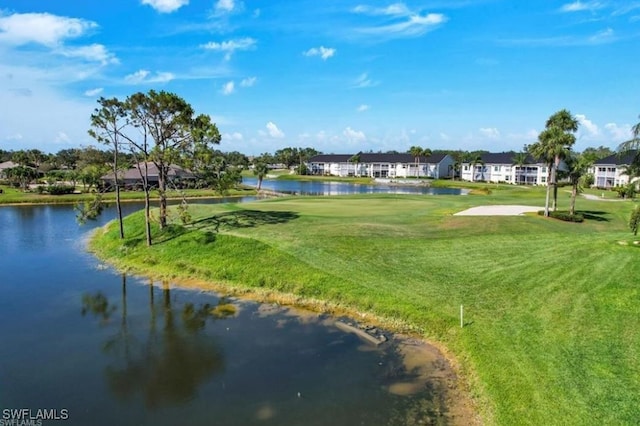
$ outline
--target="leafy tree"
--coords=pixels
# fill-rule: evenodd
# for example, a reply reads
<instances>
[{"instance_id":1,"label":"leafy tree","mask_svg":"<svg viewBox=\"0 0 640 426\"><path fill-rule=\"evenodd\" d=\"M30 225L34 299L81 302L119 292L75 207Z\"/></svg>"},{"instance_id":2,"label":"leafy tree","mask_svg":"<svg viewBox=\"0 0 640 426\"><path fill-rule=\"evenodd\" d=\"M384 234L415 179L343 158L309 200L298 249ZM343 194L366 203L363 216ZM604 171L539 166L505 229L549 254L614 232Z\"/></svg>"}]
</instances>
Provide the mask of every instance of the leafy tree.
<instances>
[{"instance_id":1,"label":"leafy tree","mask_svg":"<svg viewBox=\"0 0 640 426\"><path fill-rule=\"evenodd\" d=\"M78 162L80 158L79 151L78 149L73 148L71 149L63 149L59 151L55 154L57 160L56 160L59 166L69 169L75 169Z\"/></svg>"},{"instance_id":2,"label":"leafy tree","mask_svg":"<svg viewBox=\"0 0 640 426\"><path fill-rule=\"evenodd\" d=\"M615 152L609 148L604 146L600 146L596 148L590 147L586 148L582 153L583 156L593 163L598 160L615 154Z\"/></svg>"},{"instance_id":3,"label":"leafy tree","mask_svg":"<svg viewBox=\"0 0 640 426\"><path fill-rule=\"evenodd\" d=\"M167 227L167 197L166 193L170 166L183 160L185 155L195 150L195 146L200 145L218 144L220 140L220 134L215 124L211 122L210 116L200 115L194 118L194 111L190 104L176 94L163 91L157 92L151 89L147 94L139 93L134 94L128 100L128 108L132 120L137 127L144 127L146 133L154 144L149 154L149 158L157 168L159 176L158 189L160 204L159 220L161 229Z\"/></svg>"},{"instance_id":4,"label":"leafy tree","mask_svg":"<svg viewBox=\"0 0 640 426\"><path fill-rule=\"evenodd\" d=\"M79 157L77 163L76 168L81 169L85 168L87 166L92 165L103 166L111 161L111 153L98 149L93 146L88 146L80 149L78 153Z\"/></svg>"},{"instance_id":5,"label":"leafy tree","mask_svg":"<svg viewBox=\"0 0 640 426\"><path fill-rule=\"evenodd\" d=\"M91 117L91 128L88 132L90 136L100 143L111 146L113 154L111 165L111 171L114 177L113 179L116 195L116 205L120 239L124 239L124 232L122 212L120 196L120 184L118 181L118 174L120 171L118 162L120 149L122 142L122 130L127 126L125 108L123 103L116 98L108 99L101 97L97 101L100 107L95 109Z\"/></svg>"},{"instance_id":6,"label":"leafy tree","mask_svg":"<svg viewBox=\"0 0 640 426\"><path fill-rule=\"evenodd\" d=\"M264 162L260 161L256 163L255 163L253 171L254 175L257 177L258 181L258 185L257 190L260 191L262 183L264 178L268 173L268 168L267 166Z\"/></svg>"},{"instance_id":7,"label":"leafy tree","mask_svg":"<svg viewBox=\"0 0 640 426\"><path fill-rule=\"evenodd\" d=\"M297 148L288 147L276 151L274 155L277 162L284 164L287 169L291 168L298 161L299 157Z\"/></svg>"},{"instance_id":8,"label":"leafy tree","mask_svg":"<svg viewBox=\"0 0 640 426\"><path fill-rule=\"evenodd\" d=\"M37 171L33 168L28 166L20 165L5 170L5 175L9 182L14 185L19 186L24 192L29 188L29 184L38 177Z\"/></svg>"},{"instance_id":9,"label":"leafy tree","mask_svg":"<svg viewBox=\"0 0 640 426\"><path fill-rule=\"evenodd\" d=\"M237 151L233 151L225 154L226 159L227 163L233 166L238 167L247 168L249 164L249 160L247 156Z\"/></svg>"}]
</instances>

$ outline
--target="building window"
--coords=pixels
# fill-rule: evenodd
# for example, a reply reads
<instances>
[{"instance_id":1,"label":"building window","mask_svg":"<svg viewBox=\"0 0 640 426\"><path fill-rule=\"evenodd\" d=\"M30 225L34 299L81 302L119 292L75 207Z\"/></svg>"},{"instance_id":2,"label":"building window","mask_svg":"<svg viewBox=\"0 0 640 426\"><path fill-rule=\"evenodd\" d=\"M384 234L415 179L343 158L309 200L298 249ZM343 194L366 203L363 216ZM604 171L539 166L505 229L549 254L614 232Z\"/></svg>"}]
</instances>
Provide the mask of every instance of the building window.
<instances>
[{"instance_id":1,"label":"building window","mask_svg":"<svg viewBox=\"0 0 640 426\"><path fill-rule=\"evenodd\" d=\"M542 167L541 170L542 173L546 173L547 171L547 167Z\"/></svg>"},{"instance_id":2,"label":"building window","mask_svg":"<svg viewBox=\"0 0 640 426\"><path fill-rule=\"evenodd\" d=\"M494 166L494 172L499 172L500 170L500 166Z\"/></svg>"},{"instance_id":3,"label":"building window","mask_svg":"<svg viewBox=\"0 0 640 426\"><path fill-rule=\"evenodd\" d=\"M601 172L606 172L606 168L604 167L598 167L598 171Z\"/></svg>"},{"instance_id":4,"label":"building window","mask_svg":"<svg viewBox=\"0 0 640 426\"><path fill-rule=\"evenodd\" d=\"M616 169L615 167L611 167L606 170L609 172L614 172L615 174Z\"/></svg>"},{"instance_id":5,"label":"building window","mask_svg":"<svg viewBox=\"0 0 640 426\"><path fill-rule=\"evenodd\" d=\"M541 177L541 183L546 183L546 177L542 176L544 177Z\"/></svg>"},{"instance_id":6,"label":"building window","mask_svg":"<svg viewBox=\"0 0 640 426\"><path fill-rule=\"evenodd\" d=\"M469 166L467 165L464 166L464 171L468 171L469 170Z\"/></svg>"}]
</instances>

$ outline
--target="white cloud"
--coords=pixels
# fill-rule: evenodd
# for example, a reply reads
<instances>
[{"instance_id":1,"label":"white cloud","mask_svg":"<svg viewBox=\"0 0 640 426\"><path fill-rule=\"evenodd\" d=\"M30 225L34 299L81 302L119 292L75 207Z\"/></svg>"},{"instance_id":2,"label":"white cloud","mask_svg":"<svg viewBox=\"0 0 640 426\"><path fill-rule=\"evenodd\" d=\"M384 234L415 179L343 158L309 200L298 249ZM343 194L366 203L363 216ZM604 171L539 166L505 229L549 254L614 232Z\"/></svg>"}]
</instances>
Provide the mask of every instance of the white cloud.
<instances>
[{"instance_id":1,"label":"white cloud","mask_svg":"<svg viewBox=\"0 0 640 426\"><path fill-rule=\"evenodd\" d=\"M250 87L254 86L257 80L257 77L253 76L252 77L248 77L241 80L240 85L242 87Z\"/></svg>"},{"instance_id":2,"label":"white cloud","mask_svg":"<svg viewBox=\"0 0 640 426\"><path fill-rule=\"evenodd\" d=\"M100 87L100 88L91 89L84 92L84 95L89 97L93 97L98 95L103 92L103 88Z\"/></svg>"},{"instance_id":3,"label":"white cloud","mask_svg":"<svg viewBox=\"0 0 640 426\"><path fill-rule=\"evenodd\" d=\"M234 81L228 81L228 82L224 84L222 89L221 92L224 95L229 95L233 93L235 89L235 85Z\"/></svg>"},{"instance_id":4,"label":"white cloud","mask_svg":"<svg viewBox=\"0 0 640 426\"><path fill-rule=\"evenodd\" d=\"M55 138L55 142L58 143L66 143L70 142L70 138L65 132L59 131Z\"/></svg>"},{"instance_id":5,"label":"white cloud","mask_svg":"<svg viewBox=\"0 0 640 426\"><path fill-rule=\"evenodd\" d=\"M588 11L592 11L603 8L605 5L602 3L597 1L583 2L577 0L577 1L563 5L560 9L561 12L573 12Z\"/></svg>"},{"instance_id":6,"label":"white cloud","mask_svg":"<svg viewBox=\"0 0 640 426\"><path fill-rule=\"evenodd\" d=\"M236 141L243 141L244 139L243 135L241 133L237 132L232 132L234 133L226 133L222 135L222 140L231 142Z\"/></svg>"},{"instance_id":7,"label":"white cloud","mask_svg":"<svg viewBox=\"0 0 640 426\"><path fill-rule=\"evenodd\" d=\"M16 133L14 134L6 135L5 140L11 141L15 141L22 140L23 138L22 134L18 133Z\"/></svg>"},{"instance_id":8,"label":"white cloud","mask_svg":"<svg viewBox=\"0 0 640 426\"><path fill-rule=\"evenodd\" d=\"M496 128L480 128L479 131L481 134L483 136L490 139L497 139L500 135L500 131Z\"/></svg>"},{"instance_id":9,"label":"white cloud","mask_svg":"<svg viewBox=\"0 0 640 426\"><path fill-rule=\"evenodd\" d=\"M441 132L439 135L441 140L445 141L449 141L450 140L450 136L448 134Z\"/></svg>"},{"instance_id":10,"label":"white cloud","mask_svg":"<svg viewBox=\"0 0 640 426\"><path fill-rule=\"evenodd\" d=\"M98 44L93 44L74 48L68 47L56 50L56 52L66 57L79 58L91 61L99 62L103 65L110 64L108 63L115 64L119 63L118 59L106 49L104 45Z\"/></svg>"},{"instance_id":11,"label":"white cloud","mask_svg":"<svg viewBox=\"0 0 640 426\"><path fill-rule=\"evenodd\" d=\"M202 45L199 47L209 50L225 52L225 59L229 60L235 51L250 50L254 48L256 44L256 40L249 37L239 39L231 40L220 42L210 42Z\"/></svg>"},{"instance_id":12,"label":"white cloud","mask_svg":"<svg viewBox=\"0 0 640 426\"><path fill-rule=\"evenodd\" d=\"M365 14L376 15L399 16L406 16L412 13L411 12L404 3L395 3L385 7L381 8L377 8L366 5L359 5L353 8L352 12L356 13Z\"/></svg>"},{"instance_id":13,"label":"white cloud","mask_svg":"<svg viewBox=\"0 0 640 426\"><path fill-rule=\"evenodd\" d=\"M380 83L377 81L375 81L369 78L368 73L363 73L355 79L355 80L352 87L355 88L364 88L377 86Z\"/></svg>"},{"instance_id":14,"label":"white cloud","mask_svg":"<svg viewBox=\"0 0 640 426\"><path fill-rule=\"evenodd\" d=\"M589 136L597 136L601 133L597 125L587 118L585 115L581 114L576 114L576 118L580 124L582 129L583 127L587 132Z\"/></svg>"},{"instance_id":15,"label":"white cloud","mask_svg":"<svg viewBox=\"0 0 640 426\"><path fill-rule=\"evenodd\" d=\"M244 9L244 5L242 2L233 0L218 0L215 5L215 11L216 15L230 14L229 13L242 11Z\"/></svg>"},{"instance_id":16,"label":"white cloud","mask_svg":"<svg viewBox=\"0 0 640 426\"><path fill-rule=\"evenodd\" d=\"M169 72L157 72L153 76L150 71L142 69L135 72L124 77L125 82L129 84L138 84L161 83L165 83L175 79L175 75Z\"/></svg>"},{"instance_id":17,"label":"white cloud","mask_svg":"<svg viewBox=\"0 0 640 426\"><path fill-rule=\"evenodd\" d=\"M357 112L364 112L370 109L370 106L366 104L360 104L356 109Z\"/></svg>"},{"instance_id":18,"label":"white cloud","mask_svg":"<svg viewBox=\"0 0 640 426\"><path fill-rule=\"evenodd\" d=\"M611 41L615 38L614 34L614 30L612 28L608 28L600 31L590 37L589 37L588 41L592 44L596 44L605 43Z\"/></svg>"},{"instance_id":19,"label":"white cloud","mask_svg":"<svg viewBox=\"0 0 640 426\"><path fill-rule=\"evenodd\" d=\"M303 53L304 56L312 57L313 56L319 56L324 60L326 60L331 57L335 55L337 49L333 48L329 48L322 46L319 47L315 48L311 48Z\"/></svg>"},{"instance_id":20,"label":"white cloud","mask_svg":"<svg viewBox=\"0 0 640 426\"><path fill-rule=\"evenodd\" d=\"M604 127L616 142L621 142L629 140L632 138L632 132L631 125L627 124L619 125L615 123L607 123Z\"/></svg>"},{"instance_id":21,"label":"white cloud","mask_svg":"<svg viewBox=\"0 0 640 426\"><path fill-rule=\"evenodd\" d=\"M385 7L374 7L366 5L359 5L352 9L353 13L368 15L376 22L368 26L356 28L354 31L356 35L361 35L378 36L384 38L395 38L420 36L432 30L445 23L448 19L444 14L434 13L421 14L419 10L411 10L402 2L391 4Z\"/></svg>"},{"instance_id":22,"label":"white cloud","mask_svg":"<svg viewBox=\"0 0 640 426\"><path fill-rule=\"evenodd\" d=\"M90 30L99 27L95 22L81 19L58 16L47 13L29 13L21 14L17 13L4 16L0 10L0 43L4 43L12 45L22 45L30 43L34 43L52 47L56 47L66 40L76 38L82 36Z\"/></svg>"},{"instance_id":23,"label":"white cloud","mask_svg":"<svg viewBox=\"0 0 640 426\"><path fill-rule=\"evenodd\" d=\"M348 127L344 129L343 134L347 139L350 143L360 143L366 141L366 135L361 131L357 131L351 128L352 127Z\"/></svg>"},{"instance_id":24,"label":"white cloud","mask_svg":"<svg viewBox=\"0 0 640 426\"><path fill-rule=\"evenodd\" d=\"M269 136L277 139L284 138L285 134L278 128L276 124L270 121L266 125L267 131Z\"/></svg>"},{"instance_id":25,"label":"white cloud","mask_svg":"<svg viewBox=\"0 0 640 426\"><path fill-rule=\"evenodd\" d=\"M150 6L160 13L171 13L188 4L190 0L142 0L141 3Z\"/></svg>"}]
</instances>

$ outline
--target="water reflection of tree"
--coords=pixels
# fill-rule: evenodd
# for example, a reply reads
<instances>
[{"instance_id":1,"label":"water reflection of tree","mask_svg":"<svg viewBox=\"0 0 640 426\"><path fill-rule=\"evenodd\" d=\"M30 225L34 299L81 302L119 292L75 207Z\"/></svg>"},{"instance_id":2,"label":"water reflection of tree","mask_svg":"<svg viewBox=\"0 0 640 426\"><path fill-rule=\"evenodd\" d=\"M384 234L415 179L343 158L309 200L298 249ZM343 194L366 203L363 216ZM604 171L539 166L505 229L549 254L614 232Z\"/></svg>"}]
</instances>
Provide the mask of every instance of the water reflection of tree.
<instances>
[{"instance_id":1,"label":"water reflection of tree","mask_svg":"<svg viewBox=\"0 0 640 426\"><path fill-rule=\"evenodd\" d=\"M118 333L107 340L103 350L114 358L113 363L106 368L105 373L109 388L118 399L127 401L139 394L144 398L146 405L153 408L169 404L177 404L188 401L195 395L198 387L213 375L223 370L224 364L222 353L210 337L203 333L208 319L215 319L211 314L212 306L208 304L195 305L190 303L175 307L168 284L163 282L161 299L156 303L156 289L152 283L149 284L149 324L147 337L139 338L129 331L127 315L126 276L122 276L122 301L121 318ZM83 314L90 312L103 321L107 320L118 310L100 293L83 296ZM103 312L108 312L106 319ZM98 309L92 309L96 305Z\"/></svg>"}]
</instances>

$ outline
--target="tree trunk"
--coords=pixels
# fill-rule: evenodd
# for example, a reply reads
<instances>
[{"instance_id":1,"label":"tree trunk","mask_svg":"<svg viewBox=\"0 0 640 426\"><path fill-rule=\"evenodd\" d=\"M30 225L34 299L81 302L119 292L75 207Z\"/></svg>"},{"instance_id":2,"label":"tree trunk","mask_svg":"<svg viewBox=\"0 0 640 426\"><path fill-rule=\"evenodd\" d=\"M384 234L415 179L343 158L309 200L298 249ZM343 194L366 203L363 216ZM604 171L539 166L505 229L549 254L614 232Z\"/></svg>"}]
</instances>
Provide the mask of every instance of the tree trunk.
<instances>
[{"instance_id":1,"label":"tree trunk","mask_svg":"<svg viewBox=\"0 0 640 426\"><path fill-rule=\"evenodd\" d=\"M257 190L260 191L261 189L261 187L263 179L264 178L260 177L258 179L258 185Z\"/></svg>"},{"instance_id":2,"label":"tree trunk","mask_svg":"<svg viewBox=\"0 0 640 426\"><path fill-rule=\"evenodd\" d=\"M113 170L114 174L114 178L116 193L116 204L117 214L119 225L119 231L120 239L124 239L124 235L123 222L122 212L120 200L120 190L118 180L118 140L116 135L116 138L114 144Z\"/></svg>"},{"instance_id":3,"label":"tree trunk","mask_svg":"<svg viewBox=\"0 0 640 426\"><path fill-rule=\"evenodd\" d=\"M571 199L570 210L570 214L572 217L575 213L575 203L578 190L577 185L578 187L578 183L577 182L573 184L572 189Z\"/></svg>"},{"instance_id":4,"label":"tree trunk","mask_svg":"<svg viewBox=\"0 0 640 426\"><path fill-rule=\"evenodd\" d=\"M150 213L150 201L149 190L148 185L145 184L145 209L144 207L145 213L145 231L147 247L152 245L152 240L150 222L151 222Z\"/></svg>"},{"instance_id":5,"label":"tree trunk","mask_svg":"<svg viewBox=\"0 0 640 426\"><path fill-rule=\"evenodd\" d=\"M557 155L555 158L553 170L553 211L557 211L557 191L558 187L557 182L557 170L559 165L560 159Z\"/></svg>"},{"instance_id":6,"label":"tree trunk","mask_svg":"<svg viewBox=\"0 0 640 426\"><path fill-rule=\"evenodd\" d=\"M545 203L545 209L544 216L547 217L549 216L549 212L550 196L551 185L552 169L551 164L548 169L547 180L547 185Z\"/></svg>"},{"instance_id":7,"label":"tree trunk","mask_svg":"<svg viewBox=\"0 0 640 426\"><path fill-rule=\"evenodd\" d=\"M120 190L119 185L117 181L117 174L116 176L116 206L119 225L119 229L120 239L124 239L124 234L123 221L121 204L120 197Z\"/></svg>"},{"instance_id":8,"label":"tree trunk","mask_svg":"<svg viewBox=\"0 0 640 426\"><path fill-rule=\"evenodd\" d=\"M159 171L159 188L158 188L160 200L159 204L160 208L159 216L160 228L163 229L167 226L167 210L166 187L166 177L163 164L161 167L158 167Z\"/></svg>"}]
</instances>

